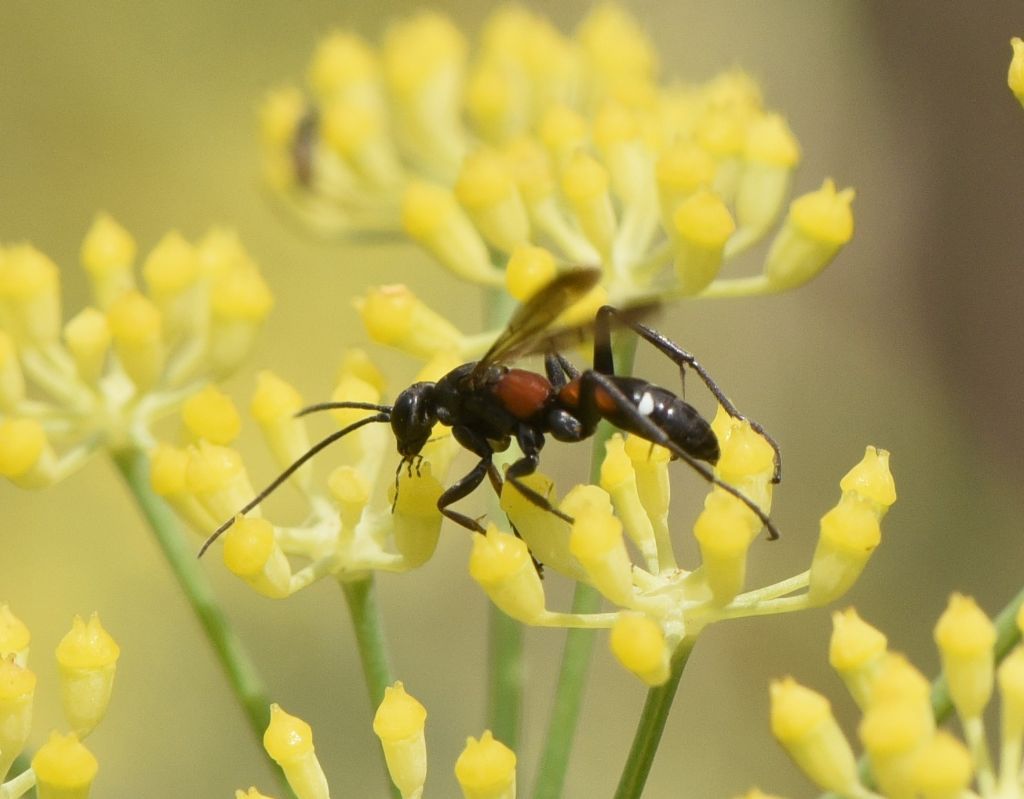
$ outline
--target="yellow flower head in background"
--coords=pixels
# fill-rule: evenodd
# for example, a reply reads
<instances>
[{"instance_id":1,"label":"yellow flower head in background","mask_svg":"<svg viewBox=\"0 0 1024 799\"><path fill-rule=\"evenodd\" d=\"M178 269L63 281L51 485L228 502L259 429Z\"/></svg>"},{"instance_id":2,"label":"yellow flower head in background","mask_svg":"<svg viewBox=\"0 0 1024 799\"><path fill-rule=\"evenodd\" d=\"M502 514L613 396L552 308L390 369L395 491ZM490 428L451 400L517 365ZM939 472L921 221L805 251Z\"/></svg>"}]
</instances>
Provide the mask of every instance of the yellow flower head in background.
<instances>
[{"instance_id":1,"label":"yellow flower head in background","mask_svg":"<svg viewBox=\"0 0 1024 799\"><path fill-rule=\"evenodd\" d=\"M228 376L247 353L273 301L258 269L232 232L212 230L194 245L175 232L167 234L141 262L141 287L135 271L136 245L131 236L108 215L99 215L82 244L81 259L93 292L93 302L62 324L59 269L47 256L27 243L0 247L0 473L22 487L50 486L77 468L96 450L152 446L151 423L168 414L198 388Z\"/></svg>"},{"instance_id":2,"label":"yellow flower head in background","mask_svg":"<svg viewBox=\"0 0 1024 799\"><path fill-rule=\"evenodd\" d=\"M571 36L559 32L546 18L516 5L493 12L474 47L447 17L428 11L391 25L377 47L348 31L333 32L320 43L309 66L307 91L289 87L273 92L263 105L264 171L271 186L311 228L327 233L401 229L457 275L476 283L504 287L520 300L550 279L559 264L602 266L607 299L619 305L636 296L716 296L773 292L798 286L821 271L853 235L852 189L837 190L831 181L792 202L757 277L719 279L723 264L763 239L784 212L800 150L782 115L765 108L756 82L736 69L700 85L660 79L656 49L636 20L618 6L608 2L593 9Z\"/></svg>"},{"instance_id":3,"label":"yellow flower head in background","mask_svg":"<svg viewBox=\"0 0 1024 799\"><path fill-rule=\"evenodd\" d=\"M971 598L954 593L934 630L949 698L959 718L964 740L936 727L930 684L923 675L901 655L888 651L886 636L860 619L853 609L834 614L829 661L842 678L863 715L857 729L874 784L870 787L862 783L851 747L834 718L827 698L787 678L773 683L771 690L772 732L807 777L820 788L854 799L916 797L931 799L962 797L996 798L1023 796L1022 755L1024 751L1024 645L1019 645L995 668L996 629ZM984 724L984 712L997 688L1001 699L999 745L993 758ZM1024 611L1017 611L1017 626L1024 631Z\"/></svg>"}]
</instances>

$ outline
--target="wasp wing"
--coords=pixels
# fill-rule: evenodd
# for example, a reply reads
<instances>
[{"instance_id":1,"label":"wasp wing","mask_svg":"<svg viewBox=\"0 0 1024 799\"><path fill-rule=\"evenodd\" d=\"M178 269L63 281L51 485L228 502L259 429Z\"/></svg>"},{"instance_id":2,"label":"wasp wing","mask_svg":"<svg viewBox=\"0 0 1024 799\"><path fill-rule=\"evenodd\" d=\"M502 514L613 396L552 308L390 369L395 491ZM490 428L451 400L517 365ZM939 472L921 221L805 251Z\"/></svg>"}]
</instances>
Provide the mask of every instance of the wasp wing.
<instances>
[{"instance_id":1,"label":"wasp wing","mask_svg":"<svg viewBox=\"0 0 1024 799\"><path fill-rule=\"evenodd\" d=\"M593 318L577 325L553 328L548 330L517 351L516 357L525 357L533 355L545 355L564 350L585 343L593 337L597 319ZM626 326L643 321L655 314L661 303L656 300L642 300L621 308L617 308L612 323L617 326Z\"/></svg>"},{"instance_id":2,"label":"wasp wing","mask_svg":"<svg viewBox=\"0 0 1024 799\"><path fill-rule=\"evenodd\" d=\"M597 285L601 277L601 270L585 268L563 273L552 280L518 308L506 327L479 361L470 376L471 381L485 372L489 365L511 361L523 355L548 349L544 344L551 332L550 327L559 315Z\"/></svg>"}]
</instances>

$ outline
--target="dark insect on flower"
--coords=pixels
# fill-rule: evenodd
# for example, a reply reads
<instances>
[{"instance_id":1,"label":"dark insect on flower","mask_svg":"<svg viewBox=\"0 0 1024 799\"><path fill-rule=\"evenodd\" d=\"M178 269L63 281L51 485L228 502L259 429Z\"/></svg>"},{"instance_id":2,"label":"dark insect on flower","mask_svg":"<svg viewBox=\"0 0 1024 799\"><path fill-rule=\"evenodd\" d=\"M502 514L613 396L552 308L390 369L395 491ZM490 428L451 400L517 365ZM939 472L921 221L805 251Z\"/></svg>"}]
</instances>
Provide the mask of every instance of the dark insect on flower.
<instances>
[{"instance_id":1,"label":"dark insect on flower","mask_svg":"<svg viewBox=\"0 0 1024 799\"><path fill-rule=\"evenodd\" d=\"M669 450L707 480L743 502L763 522L772 540L779 534L765 512L736 488L719 479L707 465L719 461L719 443L710 425L691 405L672 392L639 378L615 375L611 343L612 324L627 326L683 369L693 369L730 416L745 421L696 358L638 320L651 306L638 306L620 310L605 305L586 325L552 327L560 315L599 283L601 272L594 269L577 269L558 276L517 310L510 322L481 359L458 366L436 382L417 382L401 392L392 405L356 402L326 402L306 407L298 415L331 409L369 410L375 413L329 435L308 450L238 512L244 514L260 503L294 472L323 449L364 425L389 422L402 460L398 469L415 467L436 423L450 427L457 443L480 458L473 468L442 493L436 505L442 514L471 531L485 532L480 522L450 507L489 479L498 494L506 480L534 504L571 523L572 519L549 503L548 499L521 481L536 470L546 435L565 442L579 442L592 436L601 420ZM593 334L594 350L592 367L580 372L558 351ZM506 450L514 439L522 454L501 476L492 459L495 453ZM533 354L544 354L545 374L508 366L513 360ZM779 446L753 421L750 426L768 440L775 453L774 483L781 478ZM228 519L202 546L200 555L234 522Z\"/></svg>"}]
</instances>

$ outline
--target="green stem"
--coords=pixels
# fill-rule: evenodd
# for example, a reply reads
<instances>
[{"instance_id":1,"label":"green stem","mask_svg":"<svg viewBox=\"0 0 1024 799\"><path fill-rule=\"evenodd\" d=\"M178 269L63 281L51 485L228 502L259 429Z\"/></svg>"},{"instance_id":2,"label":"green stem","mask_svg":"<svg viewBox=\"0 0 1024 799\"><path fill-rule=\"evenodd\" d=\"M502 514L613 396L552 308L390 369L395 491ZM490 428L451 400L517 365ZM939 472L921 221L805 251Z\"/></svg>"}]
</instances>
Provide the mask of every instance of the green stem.
<instances>
[{"instance_id":1,"label":"green stem","mask_svg":"<svg viewBox=\"0 0 1024 799\"><path fill-rule=\"evenodd\" d=\"M994 623L997 634L994 650L994 659L997 666L1021 641L1021 632L1016 623L1016 618L1024 601L1024 588L1004 608L996 617ZM932 711L937 723L940 724L947 720L954 710L945 676L941 675L933 681L931 695ZM860 779L864 785L870 788L875 786L868 759L862 756L858 764ZM820 799L842 799L838 794L826 793L821 795Z\"/></svg>"},{"instance_id":2,"label":"green stem","mask_svg":"<svg viewBox=\"0 0 1024 799\"><path fill-rule=\"evenodd\" d=\"M534 799L557 799L563 795L564 784L574 738L580 715L587 674L594 644L594 631L587 629L569 629L566 634L566 641L546 739L540 762L533 795ZM629 335L615 339L614 359L617 374L626 375L632 372L636 348L636 336ZM579 614L593 614L601 608L601 595L591 586L577 582L571 612ZM599 482L605 443L615 430L603 422L594 437L592 446L590 480L593 484Z\"/></svg>"},{"instance_id":3,"label":"green stem","mask_svg":"<svg viewBox=\"0 0 1024 799\"><path fill-rule=\"evenodd\" d=\"M518 748L521 725L523 688L523 626L505 614L492 603L488 603L488 638L487 723L495 737L513 750ZM485 325L490 328L504 326L515 307L514 299L502 290L489 290L485 298ZM489 505L491 514L500 514L499 499L491 494Z\"/></svg>"},{"instance_id":4,"label":"green stem","mask_svg":"<svg viewBox=\"0 0 1024 799\"><path fill-rule=\"evenodd\" d=\"M237 700L243 709L257 743L262 752L262 737L269 720L269 702L265 686L254 663L220 607L216 597L196 557L194 548L188 544L172 511L151 489L149 481L149 462L144 452L136 448L127 448L110 453L114 462L131 491L136 502L149 524L183 592L214 650ZM290 793L281 771L277 771L286 795Z\"/></svg>"},{"instance_id":5,"label":"green stem","mask_svg":"<svg viewBox=\"0 0 1024 799\"><path fill-rule=\"evenodd\" d=\"M696 640L696 637L683 639L673 654L669 679L662 685L649 690L628 757L613 799L638 799L641 795L655 757L680 680Z\"/></svg>"},{"instance_id":6,"label":"green stem","mask_svg":"<svg viewBox=\"0 0 1024 799\"><path fill-rule=\"evenodd\" d=\"M390 664L373 575L368 575L353 579L340 581L354 629L364 677L371 705L371 712L375 711L384 697L385 689L395 681ZM396 799L400 799L401 794L388 778L388 782L391 786L391 795ZM381 751L382 764L386 768Z\"/></svg>"}]
</instances>

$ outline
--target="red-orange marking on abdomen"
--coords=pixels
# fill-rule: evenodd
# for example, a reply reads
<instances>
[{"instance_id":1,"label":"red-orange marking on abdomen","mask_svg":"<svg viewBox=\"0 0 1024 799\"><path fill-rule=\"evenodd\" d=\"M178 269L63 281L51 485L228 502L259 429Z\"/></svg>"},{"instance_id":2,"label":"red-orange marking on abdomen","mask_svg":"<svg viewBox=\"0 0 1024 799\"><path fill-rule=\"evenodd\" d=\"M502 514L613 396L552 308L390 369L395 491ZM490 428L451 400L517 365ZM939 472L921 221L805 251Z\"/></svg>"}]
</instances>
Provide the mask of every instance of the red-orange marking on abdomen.
<instances>
[{"instance_id":1,"label":"red-orange marking on abdomen","mask_svg":"<svg viewBox=\"0 0 1024 799\"><path fill-rule=\"evenodd\" d=\"M544 376L526 370L511 369L502 376L493 389L503 407L517 419L527 420L541 410L552 394L551 384Z\"/></svg>"}]
</instances>

